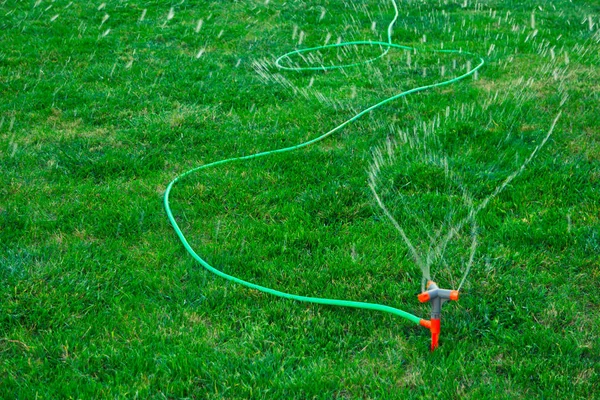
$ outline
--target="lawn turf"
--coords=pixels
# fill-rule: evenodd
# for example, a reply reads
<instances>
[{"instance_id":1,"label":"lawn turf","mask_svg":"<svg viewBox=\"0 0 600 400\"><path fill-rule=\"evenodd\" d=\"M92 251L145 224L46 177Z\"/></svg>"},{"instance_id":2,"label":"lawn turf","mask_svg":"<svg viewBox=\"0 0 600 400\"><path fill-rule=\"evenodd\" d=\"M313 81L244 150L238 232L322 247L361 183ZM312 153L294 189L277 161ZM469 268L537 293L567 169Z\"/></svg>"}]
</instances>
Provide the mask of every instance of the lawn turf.
<instances>
[{"instance_id":1,"label":"lawn turf","mask_svg":"<svg viewBox=\"0 0 600 400\"><path fill-rule=\"evenodd\" d=\"M485 57L487 64L473 79L406 98L371 113L327 141L294 153L216 168L190 177L173 189L173 211L194 248L216 267L245 279L292 293L389 304L427 318L428 308L417 303L421 275L396 231L376 206L367 184L373 150L405 130L424 141L422 125L447 114L436 130L440 149L454 152L478 199L488 193L513 165L468 156L514 151L517 166L547 132L555 115L563 112L553 135L524 172L479 215L479 248L460 302L445 306L440 350L429 353L429 332L391 315L289 302L227 282L206 272L187 255L166 219L161 200L167 183L176 175L201 163L296 144L330 129L372 104L399 91L440 80L468 69L468 59L396 52L372 65L331 72L293 73L277 71L273 60L292 49L351 40L382 40L394 10L389 1L122 1L92 2L3 0L0 7L0 398L523 398L600 398L600 215L599 74L600 4L596 1L401 1L393 42L429 48L463 49ZM410 182L415 196L437 190L423 168L398 169L387 198L398 218L412 213L393 194ZM458 281L461 265L450 257L454 270L432 266L442 285ZM340 57L368 58L373 50L360 48ZM400 159L411 164L411 151L399 141ZM496 140L512 133L515 145L501 147ZM426 215L443 216L447 210L431 208Z\"/></svg>"}]
</instances>

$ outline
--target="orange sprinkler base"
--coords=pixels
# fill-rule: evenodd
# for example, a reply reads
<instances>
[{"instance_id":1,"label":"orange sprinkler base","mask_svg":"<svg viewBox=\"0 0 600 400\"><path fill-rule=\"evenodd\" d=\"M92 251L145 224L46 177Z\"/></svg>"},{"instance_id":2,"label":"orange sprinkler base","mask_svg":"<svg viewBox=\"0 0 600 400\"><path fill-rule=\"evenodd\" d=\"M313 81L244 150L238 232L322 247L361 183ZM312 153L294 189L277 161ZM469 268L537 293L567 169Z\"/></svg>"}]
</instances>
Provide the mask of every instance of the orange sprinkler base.
<instances>
[{"instance_id":1,"label":"orange sprinkler base","mask_svg":"<svg viewBox=\"0 0 600 400\"><path fill-rule=\"evenodd\" d=\"M437 350L439 343L439 337L441 330L441 320L439 319L431 319L431 329L430 327L432 341L431 342L431 349L432 353L436 348Z\"/></svg>"}]
</instances>

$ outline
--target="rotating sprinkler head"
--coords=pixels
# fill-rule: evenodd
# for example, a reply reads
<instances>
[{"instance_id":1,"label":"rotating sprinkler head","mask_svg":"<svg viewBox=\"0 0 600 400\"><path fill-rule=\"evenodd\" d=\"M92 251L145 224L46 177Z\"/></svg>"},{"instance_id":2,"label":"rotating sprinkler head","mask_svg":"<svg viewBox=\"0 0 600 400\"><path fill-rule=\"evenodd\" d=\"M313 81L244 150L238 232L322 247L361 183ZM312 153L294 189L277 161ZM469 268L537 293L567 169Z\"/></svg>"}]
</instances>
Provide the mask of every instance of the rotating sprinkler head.
<instances>
[{"instance_id":1,"label":"rotating sprinkler head","mask_svg":"<svg viewBox=\"0 0 600 400\"><path fill-rule=\"evenodd\" d=\"M420 325L428 328L431 332L432 339L431 346L431 351L434 351L438 347L438 343L441 326L441 307L446 301L453 300L458 300L459 296L459 292L455 290L440 289L435 282L429 281L427 285L427 291L424 292L418 295L419 301L423 303L428 302L431 304L431 321L423 320L420 321Z\"/></svg>"}]
</instances>

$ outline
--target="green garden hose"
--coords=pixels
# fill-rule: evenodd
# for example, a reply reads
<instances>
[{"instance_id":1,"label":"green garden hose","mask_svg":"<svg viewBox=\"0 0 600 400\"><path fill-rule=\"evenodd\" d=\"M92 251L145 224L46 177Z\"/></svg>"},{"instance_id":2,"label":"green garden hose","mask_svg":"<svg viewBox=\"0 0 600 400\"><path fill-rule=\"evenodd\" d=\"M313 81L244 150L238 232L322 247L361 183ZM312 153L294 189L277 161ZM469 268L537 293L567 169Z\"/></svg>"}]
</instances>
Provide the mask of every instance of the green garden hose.
<instances>
[{"instance_id":1,"label":"green garden hose","mask_svg":"<svg viewBox=\"0 0 600 400\"><path fill-rule=\"evenodd\" d=\"M175 183L187 176L201 170L233 162L248 160L280 153L288 152L303 148L322 140L362 117L363 115L399 98L428 89L452 84L474 74L479 69L484 65L484 60L480 57L470 53L456 50L431 50L435 53L447 53L473 56L479 58L479 64L471 70L460 76L441 82L411 89L397 94L383 100L367 108L325 133L308 141L293 146L261 152L245 156L228 158L193 168L179 175L168 184L164 196L164 205L168 218L181 242L190 255L205 268L215 274L232 282L276 296L288 299L318 304L366 309L387 312L407 319L416 324L426 325L421 318L397 308L379 304L304 296L287 293L253 283L225 273L215 268L198 255L189 243L176 221L169 204L169 196ZM352 67L373 62L385 56L391 48L413 51L417 52L415 48L392 43L392 33L393 27L399 15L398 7L395 0L390 0L395 10L395 16L388 26L387 34L388 42L372 41L353 41L296 50L283 55L274 62L279 69L291 71L324 71ZM289 67L281 64L282 59L287 59L291 56L321 50L356 45L378 46L386 48L379 56L363 61L342 65L307 67Z\"/></svg>"}]
</instances>

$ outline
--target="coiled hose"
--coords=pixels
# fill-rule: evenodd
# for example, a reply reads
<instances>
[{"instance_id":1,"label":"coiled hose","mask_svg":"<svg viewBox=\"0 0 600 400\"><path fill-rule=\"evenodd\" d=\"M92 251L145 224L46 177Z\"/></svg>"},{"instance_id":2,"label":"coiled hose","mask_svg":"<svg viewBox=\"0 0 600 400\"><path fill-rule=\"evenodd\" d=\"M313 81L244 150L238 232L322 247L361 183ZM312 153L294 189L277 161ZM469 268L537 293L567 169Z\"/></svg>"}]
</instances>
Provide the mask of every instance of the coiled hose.
<instances>
[{"instance_id":1,"label":"coiled hose","mask_svg":"<svg viewBox=\"0 0 600 400\"><path fill-rule=\"evenodd\" d=\"M472 75L484 65L484 60L474 54L457 50L431 50L435 53L457 54L473 56L479 59L479 63L471 70L460 76L441 82L418 87L398 93L379 102L361 111L332 129L311 140L288 147L266 151L244 156L228 158L193 168L179 175L168 184L164 196L164 205L167 216L177 235L188 253L207 270L225 279L259 291L283 298L304 302L334 306L348 307L386 312L406 319L416 324L423 324L421 318L400 309L385 305L363 302L303 296L284 292L256 284L225 273L213 267L198 254L191 246L174 218L169 201L169 197L174 185L187 176L205 169L216 167L223 164L248 160L280 153L289 152L300 149L321 141L370 112L386 104L410 94L455 83ZM278 58L275 63L278 68L289 71L324 71L352 67L373 62L385 56L392 48L413 51L418 49L411 47L392 43L392 30L399 16L398 7L395 0L390 0L393 6L395 14L387 29L387 42L375 41L353 41L296 50L285 54ZM364 61L341 65L306 67L293 67L282 65L282 60L287 59L291 56L322 50L356 45L379 46L386 49L379 55Z\"/></svg>"}]
</instances>

